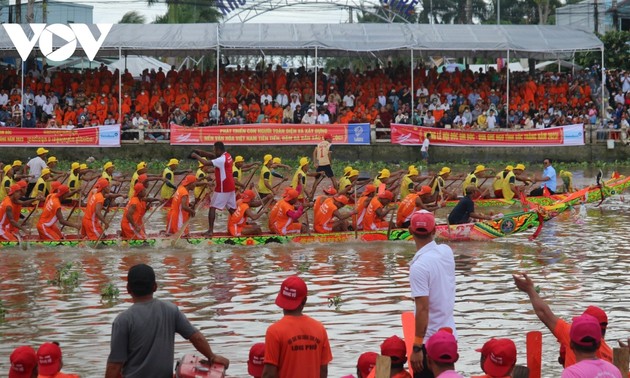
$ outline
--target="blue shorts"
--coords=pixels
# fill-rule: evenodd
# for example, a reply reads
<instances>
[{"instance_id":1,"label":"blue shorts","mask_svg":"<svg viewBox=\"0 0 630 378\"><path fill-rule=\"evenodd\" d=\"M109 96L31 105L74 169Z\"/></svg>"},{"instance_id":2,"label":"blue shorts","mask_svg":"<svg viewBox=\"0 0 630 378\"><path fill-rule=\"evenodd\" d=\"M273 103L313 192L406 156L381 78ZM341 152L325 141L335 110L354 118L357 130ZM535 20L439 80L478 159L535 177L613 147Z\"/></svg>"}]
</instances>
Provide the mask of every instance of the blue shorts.
<instances>
[{"instance_id":1,"label":"blue shorts","mask_svg":"<svg viewBox=\"0 0 630 378\"><path fill-rule=\"evenodd\" d=\"M421 151L421 153L422 159L426 159L424 160L428 159L429 155L427 151Z\"/></svg>"}]
</instances>

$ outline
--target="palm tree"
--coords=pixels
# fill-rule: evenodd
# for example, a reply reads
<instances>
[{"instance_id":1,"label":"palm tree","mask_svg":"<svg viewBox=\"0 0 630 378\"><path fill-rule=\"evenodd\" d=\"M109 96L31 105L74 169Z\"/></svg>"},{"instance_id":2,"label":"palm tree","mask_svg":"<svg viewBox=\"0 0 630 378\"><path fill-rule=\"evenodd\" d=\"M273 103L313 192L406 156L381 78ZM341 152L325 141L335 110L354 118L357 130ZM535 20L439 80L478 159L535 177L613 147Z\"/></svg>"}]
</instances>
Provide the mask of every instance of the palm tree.
<instances>
[{"instance_id":1,"label":"palm tree","mask_svg":"<svg viewBox=\"0 0 630 378\"><path fill-rule=\"evenodd\" d=\"M418 22L423 23L448 24L464 24L476 22L483 22L488 18L489 14L488 4L483 0L422 0L422 10L418 16Z\"/></svg>"},{"instance_id":2,"label":"palm tree","mask_svg":"<svg viewBox=\"0 0 630 378\"><path fill-rule=\"evenodd\" d=\"M217 10L214 0L195 0L191 2L183 2L180 0L165 0L167 7L167 11L165 15L156 17L154 23L212 23L219 22L223 15ZM150 6L160 2L159 0L147 0L147 4Z\"/></svg>"},{"instance_id":3,"label":"palm tree","mask_svg":"<svg viewBox=\"0 0 630 378\"><path fill-rule=\"evenodd\" d=\"M146 23L146 18L144 15L140 14L136 11L130 11L126 13L125 13L122 18L117 22L120 24L142 24Z\"/></svg>"}]
</instances>

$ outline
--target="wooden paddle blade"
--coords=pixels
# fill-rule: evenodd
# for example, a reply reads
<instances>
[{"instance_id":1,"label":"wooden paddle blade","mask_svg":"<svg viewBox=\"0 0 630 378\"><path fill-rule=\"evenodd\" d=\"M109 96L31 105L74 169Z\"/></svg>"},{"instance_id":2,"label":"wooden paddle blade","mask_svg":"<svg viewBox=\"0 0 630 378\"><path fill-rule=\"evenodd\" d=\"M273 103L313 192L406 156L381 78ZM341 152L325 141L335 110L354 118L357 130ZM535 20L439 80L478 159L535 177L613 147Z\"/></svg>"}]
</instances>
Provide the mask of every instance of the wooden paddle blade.
<instances>
[{"instance_id":1,"label":"wooden paddle blade","mask_svg":"<svg viewBox=\"0 0 630 378\"><path fill-rule=\"evenodd\" d=\"M407 352L408 362L412 353L415 336L415 314L412 312L403 312L401 315L401 320L403 328L403 335L406 346ZM412 368L409 362L408 368L411 375L413 376Z\"/></svg>"},{"instance_id":2,"label":"wooden paddle blade","mask_svg":"<svg viewBox=\"0 0 630 378\"><path fill-rule=\"evenodd\" d=\"M376 364L374 369L375 373L375 378L390 378L391 366L391 358L387 356L378 355L376 360Z\"/></svg>"},{"instance_id":3,"label":"wooden paddle blade","mask_svg":"<svg viewBox=\"0 0 630 378\"><path fill-rule=\"evenodd\" d=\"M541 378L542 345L542 333L539 331L531 331L526 334L527 365L530 372L529 378Z\"/></svg>"}]
</instances>

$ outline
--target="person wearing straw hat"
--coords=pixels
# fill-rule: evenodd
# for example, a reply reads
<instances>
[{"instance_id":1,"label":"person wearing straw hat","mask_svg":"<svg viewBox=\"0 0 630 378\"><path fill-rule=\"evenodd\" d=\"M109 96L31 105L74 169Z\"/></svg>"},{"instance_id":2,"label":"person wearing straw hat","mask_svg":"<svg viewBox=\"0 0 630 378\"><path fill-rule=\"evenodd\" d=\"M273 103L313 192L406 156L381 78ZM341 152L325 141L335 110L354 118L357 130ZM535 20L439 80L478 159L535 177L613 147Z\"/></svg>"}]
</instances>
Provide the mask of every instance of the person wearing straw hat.
<instances>
[{"instance_id":1,"label":"person wearing straw hat","mask_svg":"<svg viewBox=\"0 0 630 378\"><path fill-rule=\"evenodd\" d=\"M72 227L78 230L81 228L81 225L76 223L71 222L64 218L61 208L61 203L72 194L68 186L64 185L60 185L57 190L47 197L42 213L37 223L37 228L39 236L41 240L51 240L58 241L65 238L61 231L57 226L57 222L65 226Z\"/></svg>"},{"instance_id":2,"label":"person wearing straw hat","mask_svg":"<svg viewBox=\"0 0 630 378\"><path fill-rule=\"evenodd\" d=\"M17 184L13 184L9 189L7 195L0 204L0 240L9 241L19 241L15 234L18 230L25 234L27 233L26 228L18 222L21 208L19 204L19 199L22 194L21 187Z\"/></svg>"},{"instance_id":3,"label":"person wearing straw hat","mask_svg":"<svg viewBox=\"0 0 630 378\"><path fill-rule=\"evenodd\" d=\"M172 198L176 190L178 189L175 184L175 176L178 175L190 173L190 170L176 171L180 163L178 159L172 158L167 164L162 173L163 183L160 190L160 195L161 199L166 201Z\"/></svg>"},{"instance_id":4,"label":"person wearing straw hat","mask_svg":"<svg viewBox=\"0 0 630 378\"><path fill-rule=\"evenodd\" d=\"M28 169L30 177L28 180L28 184L27 193L31 192L37 181L40 178L41 172L44 168L47 168L46 157L49 152L46 148L41 147L36 150L37 156L29 160L26 165Z\"/></svg>"}]
</instances>

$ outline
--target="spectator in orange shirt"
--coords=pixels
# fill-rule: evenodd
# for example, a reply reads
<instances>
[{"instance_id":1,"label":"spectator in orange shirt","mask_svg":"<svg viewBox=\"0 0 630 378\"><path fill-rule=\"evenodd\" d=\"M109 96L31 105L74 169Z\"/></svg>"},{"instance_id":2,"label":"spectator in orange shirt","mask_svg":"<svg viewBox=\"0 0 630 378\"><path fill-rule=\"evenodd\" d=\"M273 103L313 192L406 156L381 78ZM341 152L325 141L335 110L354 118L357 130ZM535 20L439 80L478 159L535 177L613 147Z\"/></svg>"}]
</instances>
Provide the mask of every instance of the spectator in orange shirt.
<instances>
[{"instance_id":1,"label":"spectator in orange shirt","mask_svg":"<svg viewBox=\"0 0 630 378\"><path fill-rule=\"evenodd\" d=\"M302 313L307 300L307 284L297 276L292 276L284 280L275 301L276 305L283 309L284 316L266 330L263 376L267 378L289 378L293 377L310 378L326 377L328 373L328 365L332 360L330 345L326 330L320 322Z\"/></svg>"}]
</instances>

